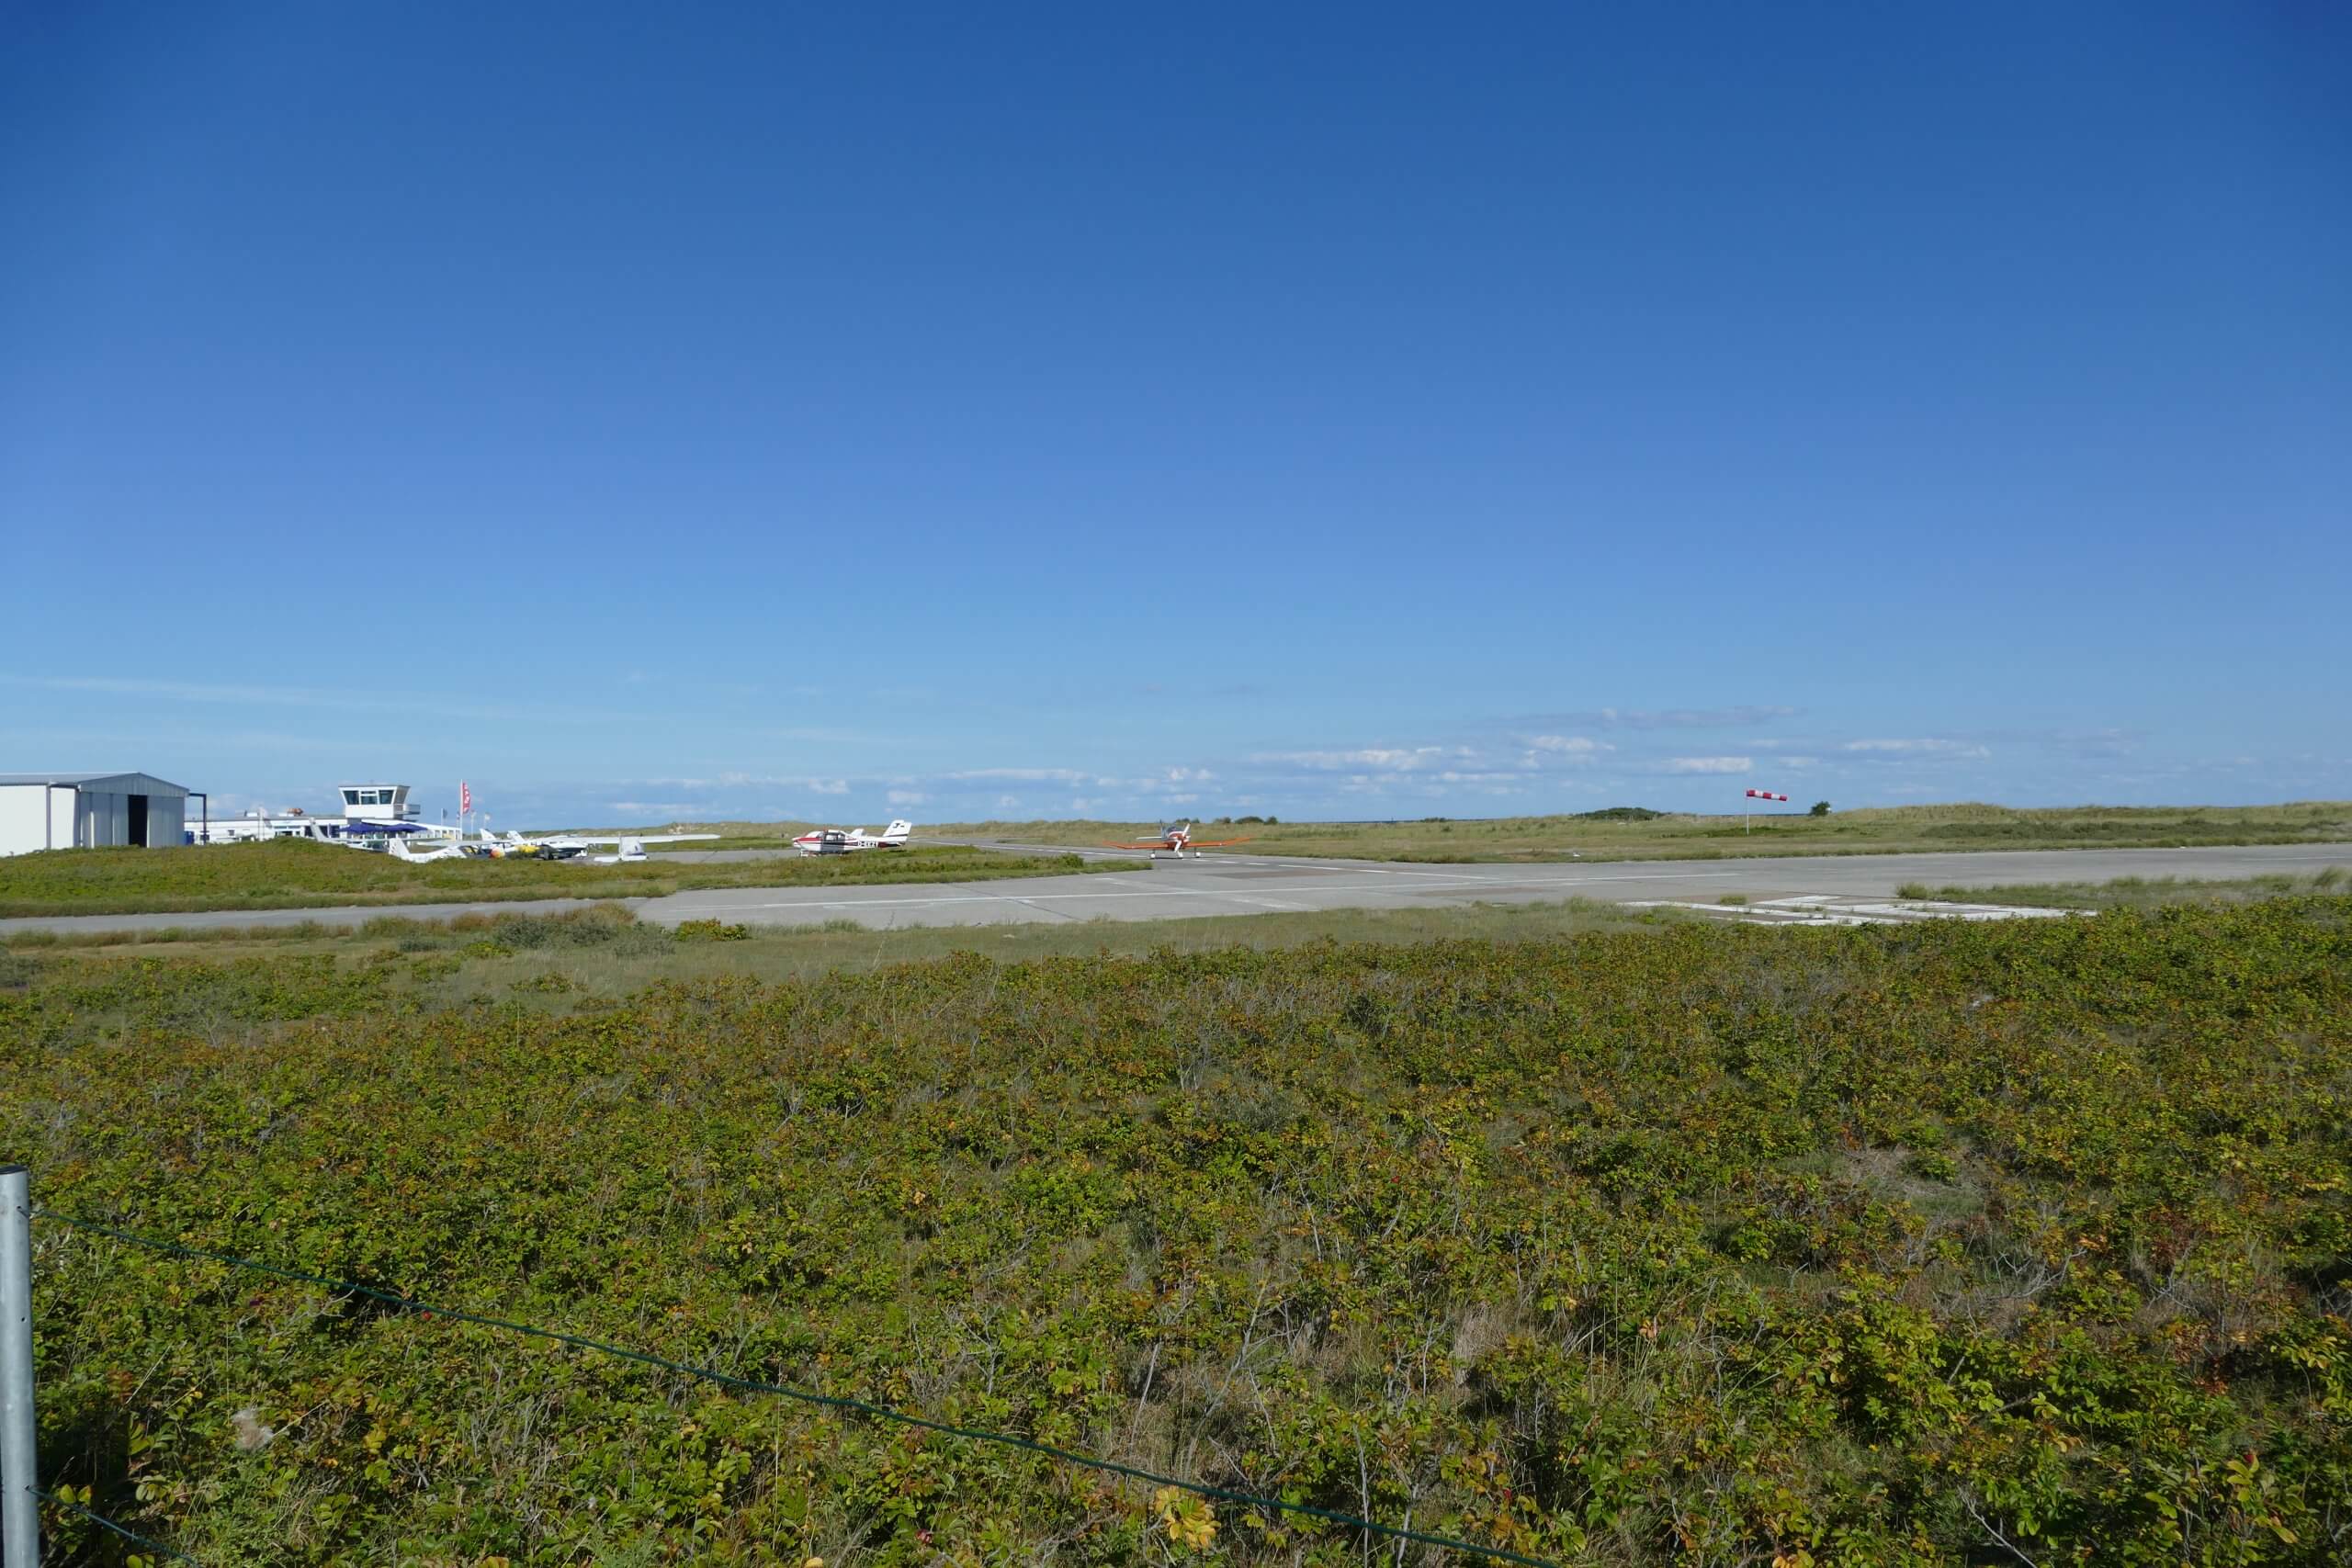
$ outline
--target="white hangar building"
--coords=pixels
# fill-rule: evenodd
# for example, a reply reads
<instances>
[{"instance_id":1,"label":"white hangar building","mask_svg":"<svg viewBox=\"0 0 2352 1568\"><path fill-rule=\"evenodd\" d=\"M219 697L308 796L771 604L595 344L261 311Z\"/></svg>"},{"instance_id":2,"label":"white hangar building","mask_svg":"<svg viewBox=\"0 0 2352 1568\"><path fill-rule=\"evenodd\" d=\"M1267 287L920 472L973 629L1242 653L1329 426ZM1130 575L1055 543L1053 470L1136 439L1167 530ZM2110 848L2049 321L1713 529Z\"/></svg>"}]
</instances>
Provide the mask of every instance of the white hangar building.
<instances>
[{"instance_id":1,"label":"white hangar building","mask_svg":"<svg viewBox=\"0 0 2352 1568\"><path fill-rule=\"evenodd\" d=\"M184 843L188 789L141 773L0 773L0 856L63 848L118 846L176 847Z\"/></svg>"}]
</instances>

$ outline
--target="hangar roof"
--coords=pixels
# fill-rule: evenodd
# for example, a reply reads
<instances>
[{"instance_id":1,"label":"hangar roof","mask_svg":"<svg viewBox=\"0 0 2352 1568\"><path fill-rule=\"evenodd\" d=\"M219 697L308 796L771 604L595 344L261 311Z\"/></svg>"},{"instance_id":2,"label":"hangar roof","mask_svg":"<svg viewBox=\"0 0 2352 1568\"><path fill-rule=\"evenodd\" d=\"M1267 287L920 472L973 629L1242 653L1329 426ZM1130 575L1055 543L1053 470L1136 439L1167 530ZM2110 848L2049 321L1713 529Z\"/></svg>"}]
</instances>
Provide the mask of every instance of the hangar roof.
<instances>
[{"instance_id":1,"label":"hangar roof","mask_svg":"<svg viewBox=\"0 0 2352 1568\"><path fill-rule=\"evenodd\" d=\"M139 772L93 773L0 773L0 785L39 785L86 787L108 784L120 786L115 793L138 794L188 794L187 787Z\"/></svg>"}]
</instances>

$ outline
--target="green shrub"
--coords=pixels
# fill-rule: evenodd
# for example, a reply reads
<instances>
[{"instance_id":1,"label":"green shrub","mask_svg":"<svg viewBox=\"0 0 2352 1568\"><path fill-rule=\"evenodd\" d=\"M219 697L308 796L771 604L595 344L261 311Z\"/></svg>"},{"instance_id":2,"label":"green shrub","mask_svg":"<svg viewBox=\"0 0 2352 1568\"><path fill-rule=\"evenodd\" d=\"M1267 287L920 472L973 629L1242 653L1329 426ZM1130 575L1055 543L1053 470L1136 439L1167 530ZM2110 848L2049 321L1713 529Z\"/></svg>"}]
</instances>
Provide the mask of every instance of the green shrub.
<instances>
[{"instance_id":1,"label":"green shrub","mask_svg":"<svg viewBox=\"0 0 2352 1568\"><path fill-rule=\"evenodd\" d=\"M729 975L584 1002L548 987L421 1015L393 967L304 954L221 964L51 952L34 986L0 993L0 1146L31 1164L47 1208L670 1357L1454 1535L1558 1562L2333 1562L2351 1508L2352 898L2302 897L2083 920L1789 931L1691 922L1548 942L1335 946L998 964L976 955L774 987ZM516 1561L1170 1562L1178 1554L1147 1493L1026 1452L910 1432L288 1280L141 1249L37 1221L43 1482L209 1562ZM1360 1562L1345 1529L1216 1504L1205 1562ZM94 1559L89 1527L58 1517L61 1560Z\"/></svg>"}]
</instances>

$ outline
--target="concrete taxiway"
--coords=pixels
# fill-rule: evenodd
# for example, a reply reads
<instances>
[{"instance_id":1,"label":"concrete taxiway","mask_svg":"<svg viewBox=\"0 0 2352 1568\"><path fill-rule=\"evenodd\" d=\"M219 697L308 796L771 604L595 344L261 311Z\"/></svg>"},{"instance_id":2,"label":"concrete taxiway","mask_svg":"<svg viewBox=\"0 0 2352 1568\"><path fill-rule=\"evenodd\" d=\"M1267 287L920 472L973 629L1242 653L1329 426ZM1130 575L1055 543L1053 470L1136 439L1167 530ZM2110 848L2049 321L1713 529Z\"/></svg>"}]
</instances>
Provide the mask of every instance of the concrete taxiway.
<instances>
[{"instance_id":1,"label":"concrete taxiway","mask_svg":"<svg viewBox=\"0 0 2352 1568\"><path fill-rule=\"evenodd\" d=\"M2122 877L2231 879L2267 874L2307 875L2334 865L2352 869L2352 845L2290 845L2163 850L2013 852L1721 860L1442 865L1261 856L1227 852L1139 863L1136 874L1090 874L982 883L781 889L739 888L684 892L641 904L639 916L668 924L694 918L752 924L801 925L847 919L870 927L1153 919L1223 915L1546 902L1581 897L1624 903L1714 903L1729 894L1755 903L1810 896L1882 905L1907 883L1976 887L2049 882L2100 882Z\"/></svg>"},{"instance_id":2,"label":"concrete taxiway","mask_svg":"<svg viewBox=\"0 0 2352 1568\"><path fill-rule=\"evenodd\" d=\"M1147 919L1252 914L1548 902L1579 897L1629 904L1673 905L1780 923L1847 924L1862 918L1913 919L1925 911L1900 907L1897 892L1905 884L1973 887L2123 878L2233 879L2269 874L2309 875L2333 866L2352 870L2352 844L2096 851L2016 852L1520 864L1445 864L1303 859L1215 851L1181 860L1136 857L1133 874L1096 873L974 883L712 889L626 901L643 919L665 924L699 919L790 927L845 919L871 928ZM354 926L384 915L441 920L461 913L552 913L581 907L581 899L0 919L0 939L18 931L100 931L241 928L300 924ZM1719 901L1734 894L1748 901L1749 916L1731 914Z\"/></svg>"}]
</instances>

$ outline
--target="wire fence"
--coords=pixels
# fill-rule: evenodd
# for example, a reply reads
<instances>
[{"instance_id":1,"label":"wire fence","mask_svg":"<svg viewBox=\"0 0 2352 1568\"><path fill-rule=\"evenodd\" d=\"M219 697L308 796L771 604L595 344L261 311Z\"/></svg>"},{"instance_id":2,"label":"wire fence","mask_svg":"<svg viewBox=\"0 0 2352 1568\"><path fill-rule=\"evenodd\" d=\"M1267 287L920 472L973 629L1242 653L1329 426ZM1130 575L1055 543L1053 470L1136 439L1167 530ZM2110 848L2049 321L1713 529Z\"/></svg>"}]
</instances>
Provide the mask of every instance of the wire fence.
<instances>
[{"instance_id":1,"label":"wire fence","mask_svg":"<svg viewBox=\"0 0 2352 1568\"><path fill-rule=\"evenodd\" d=\"M766 1395L984 1444L1035 1453L1063 1463L1193 1494L1205 1499L1317 1520L1390 1540L1426 1546L1530 1568L1556 1568L1549 1561L1496 1547L1274 1497L1260 1495L1159 1472L1010 1434L944 1422L852 1396L829 1394L738 1375L568 1332L439 1305L367 1285L232 1254L166 1241L37 1205L32 1217L169 1256L217 1263L282 1280L322 1287L337 1295L361 1297L419 1316L443 1318L554 1342L715 1384L740 1393ZM62 1499L51 1499L134 1541L182 1562L198 1560L149 1541L117 1523Z\"/></svg>"},{"instance_id":2,"label":"wire fence","mask_svg":"<svg viewBox=\"0 0 2352 1568\"><path fill-rule=\"evenodd\" d=\"M181 1562L196 1563L198 1560L184 1552L156 1541L73 1500L56 1495L48 1495L40 1500L94 1523L158 1557Z\"/></svg>"}]
</instances>

